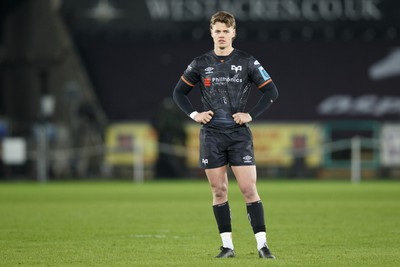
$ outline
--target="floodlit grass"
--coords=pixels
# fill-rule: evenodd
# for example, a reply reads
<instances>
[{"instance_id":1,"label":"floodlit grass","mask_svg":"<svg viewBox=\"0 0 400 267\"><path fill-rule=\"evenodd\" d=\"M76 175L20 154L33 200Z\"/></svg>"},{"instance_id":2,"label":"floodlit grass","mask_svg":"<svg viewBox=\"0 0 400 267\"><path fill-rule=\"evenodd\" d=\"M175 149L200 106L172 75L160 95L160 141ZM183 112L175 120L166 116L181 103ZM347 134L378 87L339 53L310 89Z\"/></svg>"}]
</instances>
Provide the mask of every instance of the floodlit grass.
<instances>
[{"instance_id":1,"label":"floodlit grass","mask_svg":"<svg viewBox=\"0 0 400 267\"><path fill-rule=\"evenodd\" d=\"M400 182L364 182L359 185L353 185L348 182L276 181L260 180L258 186L265 207L269 244L277 259L273 260L258 259L256 244L246 214L246 209L236 184L231 181L230 194L235 249L238 257L231 259L214 259L221 243L211 208L211 194L207 181L174 181L150 182L140 185L127 182L74 182L41 184L29 183L0 183L0 266L7 266L242 266L400 266Z\"/></svg>"}]
</instances>

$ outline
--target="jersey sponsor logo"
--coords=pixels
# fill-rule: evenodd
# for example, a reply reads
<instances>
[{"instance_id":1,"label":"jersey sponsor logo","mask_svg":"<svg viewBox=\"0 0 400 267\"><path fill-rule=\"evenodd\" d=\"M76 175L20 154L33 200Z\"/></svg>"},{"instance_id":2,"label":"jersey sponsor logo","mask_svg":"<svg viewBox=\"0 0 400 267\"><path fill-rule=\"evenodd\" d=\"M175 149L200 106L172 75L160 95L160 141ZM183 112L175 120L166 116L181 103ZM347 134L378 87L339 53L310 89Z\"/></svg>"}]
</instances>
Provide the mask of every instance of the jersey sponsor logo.
<instances>
[{"instance_id":1,"label":"jersey sponsor logo","mask_svg":"<svg viewBox=\"0 0 400 267\"><path fill-rule=\"evenodd\" d=\"M261 66L259 67L258 68L258 69L264 80L269 80L270 78L270 77L266 70Z\"/></svg>"},{"instance_id":2,"label":"jersey sponsor logo","mask_svg":"<svg viewBox=\"0 0 400 267\"><path fill-rule=\"evenodd\" d=\"M242 66L238 65L240 66L231 65L231 70L234 70L236 74L238 71L242 71Z\"/></svg>"},{"instance_id":3,"label":"jersey sponsor logo","mask_svg":"<svg viewBox=\"0 0 400 267\"><path fill-rule=\"evenodd\" d=\"M238 78L235 76L231 78L229 77L218 77L212 78L212 83L218 85L223 85L227 83L233 82L234 83L239 83L243 82L243 79Z\"/></svg>"},{"instance_id":4,"label":"jersey sponsor logo","mask_svg":"<svg viewBox=\"0 0 400 267\"><path fill-rule=\"evenodd\" d=\"M209 74L213 73L214 68L210 67L209 67L205 69L203 69L207 72L204 74Z\"/></svg>"},{"instance_id":5,"label":"jersey sponsor logo","mask_svg":"<svg viewBox=\"0 0 400 267\"><path fill-rule=\"evenodd\" d=\"M260 65L260 64L257 59L254 63L254 65Z\"/></svg>"},{"instance_id":6,"label":"jersey sponsor logo","mask_svg":"<svg viewBox=\"0 0 400 267\"><path fill-rule=\"evenodd\" d=\"M203 80L203 82L206 87L210 87L211 85L211 79L209 77L205 77Z\"/></svg>"},{"instance_id":7,"label":"jersey sponsor logo","mask_svg":"<svg viewBox=\"0 0 400 267\"><path fill-rule=\"evenodd\" d=\"M207 165L208 163L208 159L204 159L204 157L201 161L202 164Z\"/></svg>"},{"instance_id":8,"label":"jersey sponsor logo","mask_svg":"<svg viewBox=\"0 0 400 267\"><path fill-rule=\"evenodd\" d=\"M191 71L192 70L192 66L190 65L188 65L186 71Z\"/></svg>"},{"instance_id":9,"label":"jersey sponsor logo","mask_svg":"<svg viewBox=\"0 0 400 267\"><path fill-rule=\"evenodd\" d=\"M245 155L247 156L243 157L243 162L246 163L252 163L252 157L249 155Z\"/></svg>"}]
</instances>

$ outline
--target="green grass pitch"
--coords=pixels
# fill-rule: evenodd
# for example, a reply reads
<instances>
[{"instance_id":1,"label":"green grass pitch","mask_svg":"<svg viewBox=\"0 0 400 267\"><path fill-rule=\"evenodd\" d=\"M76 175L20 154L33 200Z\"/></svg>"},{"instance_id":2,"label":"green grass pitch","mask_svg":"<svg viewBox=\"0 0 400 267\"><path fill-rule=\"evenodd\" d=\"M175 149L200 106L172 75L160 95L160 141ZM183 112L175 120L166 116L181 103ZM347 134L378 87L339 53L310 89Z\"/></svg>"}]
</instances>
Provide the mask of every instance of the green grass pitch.
<instances>
[{"instance_id":1,"label":"green grass pitch","mask_svg":"<svg viewBox=\"0 0 400 267\"><path fill-rule=\"evenodd\" d=\"M244 202L235 182L231 181L229 194L232 213L233 235L237 257L232 259L214 259L220 245L220 240L212 211L210 189L206 181L152 181L141 185L128 182L54 182L46 184L26 183L0 183L0 266L208 266L400 266L400 181L367 181L357 185L342 181L276 181L259 179L258 187L265 209L269 244L277 259L273 260L259 259L253 234L247 218Z\"/></svg>"}]
</instances>

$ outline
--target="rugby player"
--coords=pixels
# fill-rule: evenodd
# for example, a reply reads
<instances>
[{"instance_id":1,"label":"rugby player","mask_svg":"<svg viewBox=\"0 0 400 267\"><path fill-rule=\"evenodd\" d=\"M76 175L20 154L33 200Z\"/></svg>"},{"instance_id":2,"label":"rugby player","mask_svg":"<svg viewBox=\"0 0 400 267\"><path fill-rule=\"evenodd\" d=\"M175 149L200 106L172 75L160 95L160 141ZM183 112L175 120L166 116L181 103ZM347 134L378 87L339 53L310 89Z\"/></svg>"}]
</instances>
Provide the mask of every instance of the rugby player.
<instances>
[{"instance_id":1,"label":"rugby player","mask_svg":"<svg viewBox=\"0 0 400 267\"><path fill-rule=\"evenodd\" d=\"M233 48L233 41L236 35L236 24L234 16L230 12L220 11L211 17L210 26L211 35L214 43L214 49L194 59L184 72L173 91L173 99L182 110L195 121L202 124L200 132L200 153L199 166L204 169L210 185L213 197L213 210L222 241L221 252L215 257L220 258L235 257L232 235L231 217L228 199L228 167L231 168L246 203L248 216L251 225L255 236L259 257L275 259L267 244L266 229L264 218L264 208L256 187L257 177L252 136L248 123L264 112L278 98L278 91L270 76L260 63L252 56L242 51ZM195 110L187 96L198 83L204 110L200 111ZM246 113L245 108L252 84L261 92L259 102Z\"/></svg>"}]
</instances>

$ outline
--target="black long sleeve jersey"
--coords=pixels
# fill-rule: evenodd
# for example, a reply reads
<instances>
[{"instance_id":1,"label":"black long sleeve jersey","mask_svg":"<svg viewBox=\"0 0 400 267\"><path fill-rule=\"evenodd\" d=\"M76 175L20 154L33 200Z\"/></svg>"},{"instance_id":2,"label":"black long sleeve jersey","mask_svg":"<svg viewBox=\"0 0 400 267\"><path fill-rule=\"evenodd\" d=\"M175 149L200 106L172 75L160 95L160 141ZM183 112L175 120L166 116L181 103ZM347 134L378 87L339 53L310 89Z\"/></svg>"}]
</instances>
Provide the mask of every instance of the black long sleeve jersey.
<instances>
[{"instance_id":1,"label":"black long sleeve jersey","mask_svg":"<svg viewBox=\"0 0 400 267\"><path fill-rule=\"evenodd\" d=\"M205 111L210 110L214 111L214 116L207 126L214 128L234 128L240 126L233 121L232 115L238 112L244 112L245 107L247 102L251 87L252 82L265 93L266 88L270 91L275 91L271 99L266 100L268 106L276 99L277 95L276 87L274 86L271 78L267 72L254 57L242 51L236 49L222 61L212 50L201 56L194 59L183 73L181 80L191 87L187 94L198 82L201 92L201 98ZM260 115L249 113L253 116Z\"/></svg>"}]
</instances>

